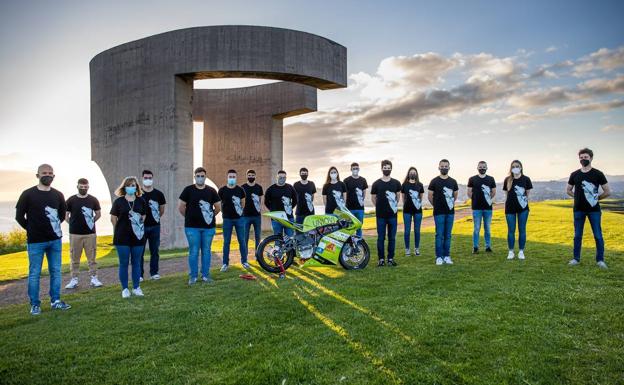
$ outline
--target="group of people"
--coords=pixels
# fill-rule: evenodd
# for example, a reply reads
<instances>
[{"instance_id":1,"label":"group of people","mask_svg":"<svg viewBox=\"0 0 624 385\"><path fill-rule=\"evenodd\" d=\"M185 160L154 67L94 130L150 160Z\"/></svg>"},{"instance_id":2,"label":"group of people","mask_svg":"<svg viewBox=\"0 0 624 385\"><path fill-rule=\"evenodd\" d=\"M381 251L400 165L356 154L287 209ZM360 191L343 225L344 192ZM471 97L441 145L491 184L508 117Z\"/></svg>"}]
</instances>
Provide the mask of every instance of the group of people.
<instances>
[{"instance_id":1,"label":"group of people","mask_svg":"<svg viewBox=\"0 0 624 385\"><path fill-rule=\"evenodd\" d=\"M200 277L203 282L210 282L211 246L216 230L216 217L221 211L223 219L223 272L228 271L231 238L234 230L239 243L242 267L248 268L248 244L252 224L254 228L255 249L260 242L262 202L269 211L284 211L291 221L302 223L307 216L315 214L314 199L317 189L306 168L299 169L300 180L293 185L286 183L287 173L283 170L278 171L275 183L264 190L256 181L255 170L247 170L245 183L239 185L236 170L228 170L226 185L217 190L206 184L206 170L201 167L194 170L194 184L185 187L179 196L178 211L184 218L184 229L189 247L189 285L195 284ZM72 289L79 285L78 274L81 255L84 251L88 260L92 286L102 286L97 276L95 223L101 216L101 208L97 199L88 193L89 181L83 178L78 180L77 193L65 201L63 194L50 186L55 176L52 167L44 163L36 171L39 184L22 192L16 206L16 220L27 232L29 264L28 289L32 315L40 315L39 285L43 256L47 257L50 276L51 309L67 310L72 306L60 300L61 276L61 221L69 221L71 268L71 279L65 288ZM166 201L163 192L154 188L154 173L144 169L140 182L136 177L125 177L115 192L116 199L112 204L110 215L114 230L113 240L119 259L119 276L123 298L144 295L140 286L144 273L143 269L145 245L150 249L150 279L159 280L160 220L165 213ZM404 227L405 255L412 255L411 240L412 226L414 235L413 253L420 256L420 229L422 220L424 187L415 167L410 167L402 183L391 177L392 162L384 159L381 163L381 176L371 185L370 192L376 218L378 266L395 266L395 243L399 206L402 201ZM577 153L582 167L571 174L568 182L567 193L574 198L574 253L570 265L579 265L585 218L589 219L596 243L596 260L599 267L606 268L599 201L611 195L605 174L592 167L593 152L585 147ZM432 179L428 186L427 198L432 206L435 226L435 265L453 264L451 256L451 239L458 189L457 181L449 176L450 162L443 158L438 165L439 175ZM502 187L506 193L505 212L508 229L508 259L515 259L516 228L518 235L518 259L525 259L526 228L529 212L529 194L533 186L520 161L514 159ZM333 214L336 208L349 211L363 222L368 182L359 173L359 163L351 163L351 175L341 181L337 167L330 167L321 193L326 214ZM481 160L477 165L477 174L468 179L467 194L471 202L474 227L473 238L473 253L479 253L480 228L483 224L486 253L492 251L490 227L497 187L494 178L487 173L487 163ZM292 235L292 230L272 220L272 229L275 234ZM129 289L128 264L132 266L132 290ZM197 270L201 253L201 277ZM360 228L356 236L363 236Z\"/></svg>"}]
</instances>

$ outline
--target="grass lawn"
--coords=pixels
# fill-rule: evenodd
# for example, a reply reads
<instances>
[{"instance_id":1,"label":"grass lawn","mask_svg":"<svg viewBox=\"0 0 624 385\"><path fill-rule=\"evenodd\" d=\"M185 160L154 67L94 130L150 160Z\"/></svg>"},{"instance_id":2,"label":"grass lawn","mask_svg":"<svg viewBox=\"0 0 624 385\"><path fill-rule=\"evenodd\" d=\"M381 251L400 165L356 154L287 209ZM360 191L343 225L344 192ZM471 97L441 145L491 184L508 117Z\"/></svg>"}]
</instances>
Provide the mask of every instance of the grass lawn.
<instances>
[{"instance_id":1,"label":"grass lawn","mask_svg":"<svg viewBox=\"0 0 624 385\"><path fill-rule=\"evenodd\" d=\"M99 384L474 384L624 384L624 215L606 212L603 218L609 270L599 270L594 264L591 232L588 225L582 265L575 267L566 266L572 250L572 212L566 201L532 204L526 261L506 261L505 226L502 211L496 211L493 222L494 254L470 255L472 223L469 217L456 222L452 250L455 266L435 266L433 262L433 228L424 229L420 257L403 257L403 234L397 235L398 267L377 269L373 263L365 270L350 273L338 268L291 269L286 280L275 280L256 269L257 281L240 280L236 268L227 273L214 272L215 284L187 287L185 274L165 277L161 281L144 283L145 298L121 299L119 287L102 288L64 297L74 306L67 312L52 312L45 305L42 316L30 317L26 304L0 308L0 384L94 383ZM373 249L376 239L368 239Z\"/></svg>"}]
</instances>

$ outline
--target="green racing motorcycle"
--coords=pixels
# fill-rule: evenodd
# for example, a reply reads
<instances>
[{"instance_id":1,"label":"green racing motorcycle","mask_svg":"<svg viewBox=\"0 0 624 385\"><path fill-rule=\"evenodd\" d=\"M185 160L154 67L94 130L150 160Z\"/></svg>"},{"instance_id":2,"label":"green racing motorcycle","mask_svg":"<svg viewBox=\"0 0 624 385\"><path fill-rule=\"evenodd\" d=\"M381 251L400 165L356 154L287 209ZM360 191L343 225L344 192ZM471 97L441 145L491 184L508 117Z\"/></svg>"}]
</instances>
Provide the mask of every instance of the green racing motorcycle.
<instances>
[{"instance_id":1,"label":"green racing motorcycle","mask_svg":"<svg viewBox=\"0 0 624 385\"><path fill-rule=\"evenodd\" d=\"M366 267L370 259L370 250L365 240L355 235L356 231L362 227L362 223L348 210L337 208L333 215L312 215L305 218L303 224L298 224L290 220L284 211L277 211L265 213L264 215L293 230L294 235L271 235L264 239L259 245L256 252L256 258L262 268L271 273L279 273L282 277L297 255L304 263L303 267L314 266L335 266L339 264L345 269L350 270L362 269Z\"/></svg>"}]
</instances>

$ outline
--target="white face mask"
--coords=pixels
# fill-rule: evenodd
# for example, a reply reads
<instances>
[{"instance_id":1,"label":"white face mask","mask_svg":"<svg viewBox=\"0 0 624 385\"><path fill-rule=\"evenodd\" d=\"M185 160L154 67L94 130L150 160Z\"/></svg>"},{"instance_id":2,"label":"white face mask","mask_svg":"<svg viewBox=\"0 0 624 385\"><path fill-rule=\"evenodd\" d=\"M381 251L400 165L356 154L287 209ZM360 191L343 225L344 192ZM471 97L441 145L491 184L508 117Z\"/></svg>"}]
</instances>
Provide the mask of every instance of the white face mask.
<instances>
[{"instance_id":1,"label":"white face mask","mask_svg":"<svg viewBox=\"0 0 624 385\"><path fill-rule=\"evenodd\" d=\"M511 169L511 172L515 175L519 175L521 172L521 168L517 167L515 167Z\"/></svg>"},{"instance_id":2,"label":"white face mask","mask_svg":"<svg viewBox=\"0 0 624 385\"><path fill-rule=\"evenodd\" d=\"M153 179L143 179L143 185L147 187L151 187L153 184Z\"/></svg>"},{"instance_id":3,"label":"white face mask","mask_svg":"<svg viewBox=\"0 0 624 385\"><path fill-rule=\"evenodd\" d=\"M332 181L333 181L337 180L338 174L334 172L332 172L331 174L330 172L330 177Z\"/></svg>"}]
</instances>

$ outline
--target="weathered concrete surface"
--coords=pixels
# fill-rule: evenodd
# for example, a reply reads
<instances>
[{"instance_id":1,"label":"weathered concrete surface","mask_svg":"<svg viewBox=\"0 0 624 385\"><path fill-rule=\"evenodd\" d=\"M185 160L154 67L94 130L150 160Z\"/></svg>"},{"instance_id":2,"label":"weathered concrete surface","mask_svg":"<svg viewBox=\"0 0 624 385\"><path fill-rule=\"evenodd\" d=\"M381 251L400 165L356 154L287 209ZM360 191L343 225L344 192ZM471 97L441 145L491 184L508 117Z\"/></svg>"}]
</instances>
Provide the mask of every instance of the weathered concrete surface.
<instances>
[{"instance_id":1,"label":"weathered concrete surface","mask_svg":"<svg viewBox=\"0 0 624 385\"><path fill-rule=\"evenodd\" d=\"M124 176L139 174L144 167L154 170L157 188L163 190L171 206L176 205L179 193L185 185L192 183L192 120L193 80L198 79L226 77L249 77L274 79L295 82L321 89L332 89L346 86L346 48L320 36L297 31L276 28L249 26L216 26L184 29L156 35L114 47L95 56L90 62L91 82L91 124L92 158L100 166L112 193ZM183 231L183 219L172 207L163 219L162 246L167 247L186 247ZM257 148L271 147L271 159L281 167L281 134L281 119L273 119L273 130L271 136L256 144ZM210 156L221 157L219 153L211 152ZM274 141L268 146L264 141Z\"/></svg>"}]
</instances>

